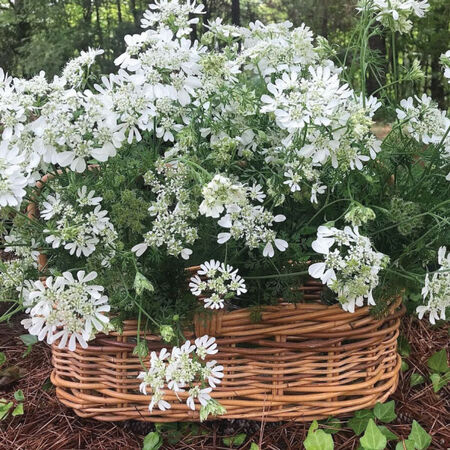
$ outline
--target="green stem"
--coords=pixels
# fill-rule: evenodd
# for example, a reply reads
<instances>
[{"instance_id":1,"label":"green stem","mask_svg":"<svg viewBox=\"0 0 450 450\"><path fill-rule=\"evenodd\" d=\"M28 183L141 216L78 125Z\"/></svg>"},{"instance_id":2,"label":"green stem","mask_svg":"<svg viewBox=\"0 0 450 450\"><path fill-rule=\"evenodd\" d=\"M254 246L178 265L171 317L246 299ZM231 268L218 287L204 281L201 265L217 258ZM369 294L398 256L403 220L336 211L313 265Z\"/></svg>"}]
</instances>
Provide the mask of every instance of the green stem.
<instances>
[{"instance_id":1,"label":"green stem","mask_svg":"<svg viewBox=\"0 0 450 450\"><path fill-rule=\"evenodd\" d=\"M261 276L244 276L245 281L246 280L255 279L255 280L260 279L269 279L286 277L303 275L307 275L309 271L303 271L301 272L295 272L291 273L277 274Z\"/></svg>"}]
</instances>

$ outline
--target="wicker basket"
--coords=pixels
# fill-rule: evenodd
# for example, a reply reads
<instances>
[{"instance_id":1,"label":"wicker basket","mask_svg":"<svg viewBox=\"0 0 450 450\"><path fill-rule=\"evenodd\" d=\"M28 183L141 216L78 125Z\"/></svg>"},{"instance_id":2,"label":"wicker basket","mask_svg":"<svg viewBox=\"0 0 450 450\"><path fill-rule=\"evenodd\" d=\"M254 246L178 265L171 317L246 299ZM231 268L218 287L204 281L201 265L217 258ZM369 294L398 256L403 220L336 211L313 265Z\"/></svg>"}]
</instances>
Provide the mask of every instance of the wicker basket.
<instances>
[{"instance_id":1,"label":"wicker basket","mask_svg":"<svg viewBox=\"0 0 450 450\"><path fill-rule=\"evenodd\" d=\"M255 324L251 319L251 310L245 309L229 312L219 312L208 318L197 316L193 337L208 334L217 337L219 352L215 357L224 367L225 376L213 395L228 411L222 418L241 418L270 421L288 420L305 421L341 415L385 401L396 388L401 361L396 351L400 318L403 313L400 298L392 304L389 316L379 321L368 313L368 308L361 308L351 315L336 305L328 306L316 303L284 304L264 307L259 321ZM154 410L151 414L148 409L150 397L139 393L137 376L142 367L138 358L131 353L136 344L137 322L127 321L122 332L99 336L85 349L77 347L75 352L53 346L53 360L54 368L51 378L60 401L73 409L80 416L105 421L118 421L132 419L151 422L194 421L199 420L198 411L192 411L168 391L166 398L172 403L172 408L166 411ZM322 288L319 282L310 281L303 287L306 300L318 300ZM164 346L156 336L146 336L150 350L158 350Z\"/></svg>"}]
</instances>

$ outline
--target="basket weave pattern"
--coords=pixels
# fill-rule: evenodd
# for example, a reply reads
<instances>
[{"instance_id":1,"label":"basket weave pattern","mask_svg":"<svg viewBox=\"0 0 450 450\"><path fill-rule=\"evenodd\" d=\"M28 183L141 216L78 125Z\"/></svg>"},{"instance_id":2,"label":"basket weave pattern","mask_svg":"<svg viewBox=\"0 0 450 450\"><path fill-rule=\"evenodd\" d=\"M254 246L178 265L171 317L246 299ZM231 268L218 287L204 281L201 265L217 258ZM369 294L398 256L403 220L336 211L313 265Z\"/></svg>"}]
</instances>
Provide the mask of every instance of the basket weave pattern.
<instances>
[{"instance_id":1,"label":"basket weave pattern","mask_svg":"<svg viewBox=\"0 0 450 450\"><path fill-rule=\"evenodd\" d=\"M352 314L343 311L338 305L328 306L316 303L283 304L263 307L258 322L252 321L252 310L245 309L229 312L222 311L207 317L197 317L193 337L208 334L217 338L219 353L213 356L224 368L224 379L212 394L228 411L222 418L241 418L270 421L288 420L303 421L341 415L385 401L397 386L400 361L397 351L397 341L400 318L403 313L399 299L391 306L391 314L385 319L378 320L368 314L368 308L359 308ZM85 349L77 347L75 352L53 346L53 360L54 368L51 379L56 388L57 397L80 416L105 421L116 421L132 419L155 422L188 421L198 420L198 410L192 411L168 390L166 398L173 406L170 410L148 412L150 397L139 393L138 373L143 370L138 357L132 354L136 343L137 325L136 321L126 321L122 332L99 336ZM322 288L319 282L310 281L302 289L306 300L318 300ZM159 350L164 346L156 336L146 336L150 350ZM180 398L185 399L186 395L181 393Z\"/></svg>"}]
</instances>

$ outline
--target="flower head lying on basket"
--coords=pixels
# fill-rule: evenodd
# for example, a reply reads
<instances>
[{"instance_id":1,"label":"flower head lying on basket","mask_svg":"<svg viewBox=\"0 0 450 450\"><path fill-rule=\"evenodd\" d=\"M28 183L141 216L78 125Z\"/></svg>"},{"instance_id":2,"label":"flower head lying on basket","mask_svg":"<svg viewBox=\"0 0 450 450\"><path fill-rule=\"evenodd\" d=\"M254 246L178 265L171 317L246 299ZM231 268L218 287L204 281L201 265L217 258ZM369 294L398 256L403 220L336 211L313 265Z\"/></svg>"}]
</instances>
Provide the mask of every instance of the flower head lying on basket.
<instances>
[{"instance_id":1,"label":"flower head lying on basket","mask_svg":"<svg viewBox=\"0 0 450 450\"><path fill-rule=\"evenodd\" d=\"M87 342L98 332L106 330L109 319L103 314L109 311L108 297L101 293L105 289L101 286L90 284L97 276L94 271L86 275L84 271L78 271L76 280L69 271L56 278L48 277L44 283L38 280L26 287L24 291L24 304L27 308L26 312L30 314L30 319L24 319L22 323L29 333L37 336L39 340L47 339L48 344L59 340L58 346L61 348L67 345L70 350L75 351L77 341L83 348L87 348Z\"/></svg>"},{"instance_id":2,"label":"flower head lying on basket","mask_svg":"<svg viewBox=\"0 0 450 450\"><path fill-rule=\"evenodd\" d=\"M189 287L194 295L202 297L205 308L218 309L224 307L224 301L229 298L240 295L247 292L244 279L239 275L237 275L238 270L229 265L214 260L210 260L200 265L200 268L195 276L190 279Z\"/></svg>"},{"instance_id":3,"label":"flower head lying on basket","mask_svg":"<svg viewBox=\"0 0 450 450\"><path fill-rule=\"evenodd\" d=\"M344 310L354 312L356 306L362 307L365 299L369 305L374 305L373 290L378 284L379 280L378 272L387 265L389 259L386 255L374 251L368 238L360 235L357 227L352 228L347 226L342 230L332 227L322 226L318 228L317 238L312 244L312 248L317 252L325 255L325 262L315 263L309 267L309 274L315 278L320 278L323 283L328 285L337 295Z\"/></svg>"},{"instance_id":4,"label":"flower head lying on basket","mask_svg":"<svg viewBox=\"0 0 450 450\"><path fill-rule=\"evenodd\" d=\"M203 409L212 400L210 394L223 377L223 367L214 360L205 361L206 357L218 353L217 346L214 339L206 335L196 339L194 345L188 340L180 347L173 347L170 354L164 347L159 354L152 352L150 359L150 367L148 372L140 372L138 378L142 380L140 387L141 392L147 395L147 387L151 389L152 397L149 407L150 412L156 406L162 410L170 409L171 405L164 398L164 388L171 390L179 397L179 393L187 391L188 396L186 402L190 409L195 410L195 399L199 402Z\"/></svg>"}]
</instances>

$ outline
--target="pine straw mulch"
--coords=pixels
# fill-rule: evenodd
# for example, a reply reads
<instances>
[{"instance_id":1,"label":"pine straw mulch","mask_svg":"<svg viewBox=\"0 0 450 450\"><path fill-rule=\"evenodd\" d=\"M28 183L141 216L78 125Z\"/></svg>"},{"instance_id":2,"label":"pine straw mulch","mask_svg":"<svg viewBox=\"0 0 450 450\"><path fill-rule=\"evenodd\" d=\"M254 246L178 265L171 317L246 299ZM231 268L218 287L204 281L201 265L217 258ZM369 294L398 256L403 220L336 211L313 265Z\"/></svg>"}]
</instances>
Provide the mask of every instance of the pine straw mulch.
<instances>
[{"instance_id":1,"label":"pine straw mulch","mask_svg":"<svg viewBox=\"0 0 450 450\"><path fill-rule=\"evenodd\" d=\"M12 325L0 324L0 349L7 354L7 366L17 366L22 377L14 384L5 386L4 380L0 375L0 397L12 399L14 390L22 389L25 395L25 414L14 418L10 417L0 423L0 447L4 450L66 450L75 449L116 450L141 449L143 435L152 430L152 425L135 422L121 423L105 423L78 418L71 410L63 406L56 400L54 391L48 381L51 369L50 352L48 346L42 343L36 344L28 357L22 358L25 347L18 337L24 331L16 320ZM413 372L420 373L428 380L427 360L432 353L449 346L448 327L431 327L412 318L404 318L402 332L411 345L411 354L407 361L411 368L401 375L400 384L393 397L396 402L397 420L387 426L400 437L407 438L413 418L418 421L433 437L432 450L446 450L450 448L450 391L448 386L440 391L438 395L434 394L430 382L410 388L410 377ZM248 438L242 449L249 449L251 442L255 442L263 450L300 450L310 424L282 423L261 423L242 420L229 421L213 421L201 427L196 426L176 444L165 443L162 448L169 450L217 450L229 448L223 444L223 437L245 432ZM343 429L334 436L336 450L357 450L359 440L350 429Z\"/></svg>"}]
</instances>

